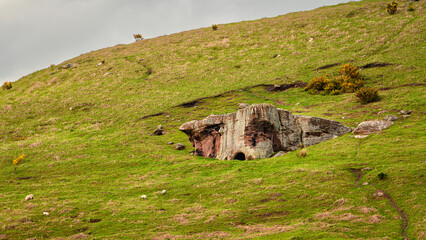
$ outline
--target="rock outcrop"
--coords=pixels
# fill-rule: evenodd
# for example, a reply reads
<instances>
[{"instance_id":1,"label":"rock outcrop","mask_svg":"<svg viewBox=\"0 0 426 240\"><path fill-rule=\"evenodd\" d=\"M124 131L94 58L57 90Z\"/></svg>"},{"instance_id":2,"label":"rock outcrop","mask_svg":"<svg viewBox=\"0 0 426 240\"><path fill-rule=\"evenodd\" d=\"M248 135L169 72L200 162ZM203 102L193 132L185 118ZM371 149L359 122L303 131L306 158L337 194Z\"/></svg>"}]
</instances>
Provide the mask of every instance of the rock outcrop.
<instances>
[{"instance_id":1,"label":"rock outcrop","mask_svg":"<svg viewBox=\"0 0 426 240\"><path fill-rule=\"evenodd\" d=\"M284 151L292 151L302 146L308 146L316 144L350 132L351 128L347 127L336 121L313 117L294 115L287 111L280 109L268 104L255 104L239 110L236 112L223 115L211 115L204 119L199 121L192 121L184 124L178 129L188 135L190 141L195 148L195 155L224 160L236 159L240 160L266 158L271 156L273 152Z\"/></svg>"}]
</instances>

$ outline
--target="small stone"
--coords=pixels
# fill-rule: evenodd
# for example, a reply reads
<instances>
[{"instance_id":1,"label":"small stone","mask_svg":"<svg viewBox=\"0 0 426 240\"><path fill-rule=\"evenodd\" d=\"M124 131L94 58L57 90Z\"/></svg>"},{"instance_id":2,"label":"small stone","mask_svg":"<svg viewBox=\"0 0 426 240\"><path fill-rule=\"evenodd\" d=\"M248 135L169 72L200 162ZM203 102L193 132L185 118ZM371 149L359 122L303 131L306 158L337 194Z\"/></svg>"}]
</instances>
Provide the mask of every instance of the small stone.
<instances>
[{"instance_id":1,"label":"small stone","mask_svg":"<svg viewBox=\"0 0 426 240\"><path fill-rule=\"evenodd\" d=\"M398 113L401 115L409 115L413 112L410 110L402 110Z\"/></svg>"},{"instance_id":2,"label":"small stone","mask_svg":"<svg viewBox=\"0 0 426 240\"><path fill-rule=\"evenodd\" d=\"M43 212L43 215L48 216L50 214L47 212Z\"/></svg>"},{"instance_id":3,"label":"small stone","mask_svg":"<svg viewBox=\"0 0 426 240\"><path fill-rule=\"evenodd\" d=\"M185 149L185 145L181 143L179 143L175 144L176 151L177 150L184 150Z\"/></svg>"},{"instance_id":4,"label":"small stone","mask_svg":"<svg viewBox=\"0 0 426 240\"><path fill-rule=\"evenodd\" d=\"M301 102L299 102L295 104L296 106L301 104L299 103Z\"/></svg>"},{"instance_id":5,"label":"small stone","mask_svg":"<svg viewBox=\"0 0 426 240\"><path fill-rule=\"evenodd\" d=\"M31 194L25 197L26 202L27 201L34 199L33 198L33 194Z\"/></svg>"},{"instance_id":6,"label":"small stone","mask_svg":"<svg viewBox=\"0 0 426 240\"><path fill-rule=\"evenodd\" d=\"M110 72L107 72L103 75L106 76L110 74Z\"/></svg>"},{"instance_id":7,"label":"small stone","mask_svg":"<svg viewBox=\"0 0 426 240\"><path fill-rule=\"evenodd\" d=\"M147 199L147 196L146 195L142 195L141 198L143 199Z\"/></svg>"},{"instance_id":8,"label":"small stone","mask_svg":"<svg viewBox=\"0 0 426 240\"><path fill-rule=\"evenodd\" d=\"M170 145L171 145L175 143L171 141L171 142L166 143Z\"/></svg>"},{"instance_id":9,"label":"small stone","mask_svg":"<svg viewBox=\"0 0 426 240\"><path fill-rule=\"evenodd\" d=\"M394 115L387 115L384 119L384 120L389 121L397 121L398 119L398 117Z\"/></svg>"},{"instance_id":10,"label":"small stone","mask_svg":"<svg viewBox=\"0 0 426 240\"><path fill-rule=\"evenodd\" d=\"M412 116L409 115L403 115L402 118L404 119L406 119Z\"/></svg>"},{"instance_id":11,"label":"small stone","mask_svg":"<svg viewBox=\"0 0 426 240\"><path fill-rule=\"evenodd\" d=\"M245 103L239 103L238 106L239 109L243 109L249 106L249 104Z\"/></svg>"},{"instance_id":12,"label":"small stone","mask_svg":"<svg viewBox=\"0 0 426 240\"><path fill-rule=\"evenodd\" d=\"M128 156L131 158L135 157L134 156L133 154Z\"/></svg>"},{"instance_id":13,"label":"small stone","mask_svg":"<svg viewBox=\"0 0 426 240\"><path fill-rule=\"evenodd\" d=\"M369 185L369 183L367 182L362 183L363 186Z\"/></svg>"},{"instance_id":14,"label":"small stone","mask_svg":"<svg viewBox=\"0 0 426 240\"><path fill-rule=\"evenodd\" d=\"M370 171L374 169L371 167L367 167L362 169L364 171Z\"/></svg>"},{"instance_id":15,"label":"small stone","mask_svg":"<svg viewBox=\"0 0 426 240\"><path fill-rule=\"evenodd\" d=\"M377 191L377 196L380 197L384 196L384 193L380 191L378 193Z\"/></svg>"},{"instance_id":16,"label":"small stone","mask_svg":"<svg viewBox=\"0 0 426 240\"><path fill-rule=\"evenodd\" d=\"M282 156L286 154L284 151L280 151L276 153L273 157L273 158Z\"/></svg>"},{"instance_id":17,"label":"small stone","mask_svg":"<svg viewBox=\"0 0 426 240\"><path fill-rule=\"evenodd\" d=\"M166 190L162 190L161 194L164 195L167 191Z\"/></svg>"},{"instance_id":18,"label":"small stone","mask_svg":"<svg viewBox=\"0 0 426 240\"><path fill-rule=\"evenodd\" d=\"M153 135L164 135L165 131L162 125L158 125L160 126L157 126L157 128L153 133Z\"/></svg>"}]
</instances>

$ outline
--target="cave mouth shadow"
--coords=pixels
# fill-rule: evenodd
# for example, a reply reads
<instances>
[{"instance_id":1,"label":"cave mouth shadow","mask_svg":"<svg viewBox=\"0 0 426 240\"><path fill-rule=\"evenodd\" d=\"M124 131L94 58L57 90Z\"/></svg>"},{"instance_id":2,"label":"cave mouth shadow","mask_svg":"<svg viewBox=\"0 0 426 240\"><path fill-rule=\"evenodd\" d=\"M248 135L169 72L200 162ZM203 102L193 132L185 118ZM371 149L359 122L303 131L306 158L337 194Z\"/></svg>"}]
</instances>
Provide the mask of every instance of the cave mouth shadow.
<instances>
[{"instance_id":1,"label":"cave mouth shadow","mask_svg":"<svg viewBox=\"0 0 426 240\"><path fill-rule=\"evenodd\" d=\"M246 157L244 153L240 152L236 154L233 159L236 160L242 160L240 161L245 160L246 160Z\"/></svg>"}]
</instances>

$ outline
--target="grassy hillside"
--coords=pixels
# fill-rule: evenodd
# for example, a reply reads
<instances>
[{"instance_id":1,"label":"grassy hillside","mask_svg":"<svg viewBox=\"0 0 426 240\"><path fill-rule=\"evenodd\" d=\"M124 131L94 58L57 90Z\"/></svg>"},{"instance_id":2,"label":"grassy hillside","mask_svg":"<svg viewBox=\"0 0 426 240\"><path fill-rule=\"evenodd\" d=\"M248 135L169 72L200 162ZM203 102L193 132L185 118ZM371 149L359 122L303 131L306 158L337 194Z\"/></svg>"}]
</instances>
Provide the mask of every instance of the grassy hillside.
<instances>
[{"instance_id":1,"label":"grassy hillside","mask_svg":"<svg viewBox=\"0 0 426 240\"><path fill-rule=\"evenodd\" d=\"M426 109L425 102L426 48L425 1L413 2L414 11L408 11L409 1L400 1L396 15L387 14L385 1L367 0L260 20L220 25L217 31L207 28L199 29L94 51L26 76L13 83L12 89L0 93L0 239L60 239L64 238L131 239L403 239L403 229L409 239L426 239L425 176ZM365 120L380 119L390 114L395 115L402 109L413 110L410 118L398 120L391 128L363 139L355 139L347 135L307 148L307 158L296 158L297 151L281 157L248 161L222 161L191 156L192 147L184 134L176 130L183 122L235 111L239 102L254 103L268 103L295 113L337 120L352 127ZM353 94L332 95L311 95L299 88L278 92L268 92L259 84L281 84L296 81L308 82L315 76L335 73L346 62L359 67L372 63L388 63L383 66L362 69L366 84L380 89L381 101L364 105L359 104ZM15 174L12 160L22 154L27 155ZM165 127L167 134L162 136L150 136L159 123ZM176 151L170 141L184 143L188 148L183 151ZM372 195L379 189L385 191L390 198ZM380 181L376 175L386 173L388 178ZM34 200L24 201L27 194L34 194ZM402 227L406 220L401 212L408 217L408 228ZM356 187L358 171L363 173ZM70 62L74 67L64 68ZM180 105L196 100L193 104Z\"/></svg>"}]
</instances>

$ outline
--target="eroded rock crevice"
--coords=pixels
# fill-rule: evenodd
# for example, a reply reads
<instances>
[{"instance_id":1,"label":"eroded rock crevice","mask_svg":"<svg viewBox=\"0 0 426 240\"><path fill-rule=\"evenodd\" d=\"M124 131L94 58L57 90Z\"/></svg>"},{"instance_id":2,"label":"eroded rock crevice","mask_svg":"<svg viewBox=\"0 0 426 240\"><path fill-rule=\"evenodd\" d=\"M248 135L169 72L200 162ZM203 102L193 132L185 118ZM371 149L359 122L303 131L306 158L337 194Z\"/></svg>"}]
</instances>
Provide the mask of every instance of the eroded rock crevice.
<instances>
[{"instance_id":1,"label":"eroded rock crevice","mask_svg":"<svg viewBox=\"0 0 426 240\"><path fill-rule=\"evenodd\" d=\"M292 151L302 146L310 146L342 135L351 131L351 129L338 122L314 117L294 115L287 111L268 104L255 104L239 110L236 112L223 115L211 115L203 120L187 122L178 129L188 135L190 141L195 148L195 155L224 160L238 159L236 160L246 160L264 158L270 157L274 152L283 151Z\"/></svg>"}]
</instances>

